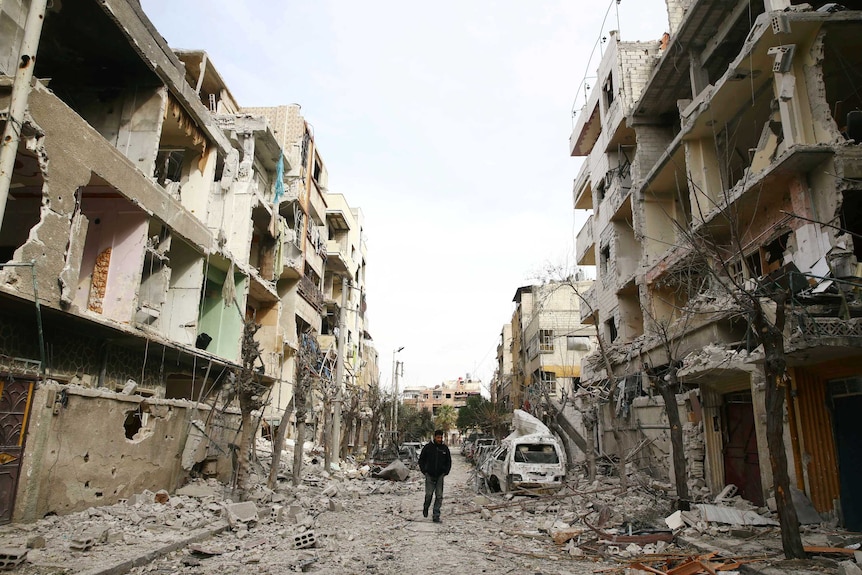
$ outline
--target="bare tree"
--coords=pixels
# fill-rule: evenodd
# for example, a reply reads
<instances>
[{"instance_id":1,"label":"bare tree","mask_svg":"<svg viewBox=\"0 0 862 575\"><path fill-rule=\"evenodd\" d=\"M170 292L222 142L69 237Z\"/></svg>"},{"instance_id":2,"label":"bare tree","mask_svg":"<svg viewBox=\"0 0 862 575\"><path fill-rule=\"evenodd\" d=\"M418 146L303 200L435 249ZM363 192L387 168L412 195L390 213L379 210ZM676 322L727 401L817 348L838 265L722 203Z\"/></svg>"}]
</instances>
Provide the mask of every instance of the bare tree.
<instances>
[{"instance_id":1,"label":"bare tree","mask_svg":"<svg viewBox=\"0 0 862 575\"><path fill-rule=\"evenodd\" d=\"M316 369L320 361L320 355L316 340L311 331L302 334L297 360L297 383L294 393L294 403L296 410L296 424L297 430L294 454L292 480L293 486L298 486L301 480L301 472L303 457L303 448L305 440L306 420L308 413L308 401L311 393L319 376Z\"/></svg>"},{"instance_id":2,"label":"bare tree","mask_svg":"<svg viewBox=\"0 0 862 575\"><path fill-rule=\"evenodd\" d=\"M268 489L275 489L277 482L278 472L280 467L282 451L284 447L285 439L291 416L292 416L295 397L295 394L290 400L282 416L275 436L273 441L271 466L267 484Z\"/></svg>"},{"instance_id":3,"label":"bare tree","mask_svg":"<svg viewBox=\"0 0 862 575\"><path fill-rule=\"evenodd\" d=\"M254 441L258 425L260 420L253 417L254 412L259 411L265 403L266 392L269 386L263 383L254 367L260 356L260 347L254 336L261 326L252 320L246 320L244 326L241 349L242 357L242 366L236 375L237 392L241 413L242 440L240 445L235 483L235 488L245 491L249 472L251 446Z\"/></svg>"}]
</instances>

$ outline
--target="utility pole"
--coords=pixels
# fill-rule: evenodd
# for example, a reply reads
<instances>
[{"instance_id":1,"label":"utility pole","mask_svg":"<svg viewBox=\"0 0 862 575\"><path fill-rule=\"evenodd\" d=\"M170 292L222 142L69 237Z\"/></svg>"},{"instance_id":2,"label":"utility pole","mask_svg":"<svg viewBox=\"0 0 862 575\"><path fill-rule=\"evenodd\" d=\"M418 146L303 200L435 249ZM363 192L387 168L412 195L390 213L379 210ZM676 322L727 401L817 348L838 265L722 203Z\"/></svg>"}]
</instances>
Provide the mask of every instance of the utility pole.
<instances>
[{"instance_id":1,"label":"utility pole","mask_svg":"<svg viewBox=\"0 0 862 575\"><path fill-rule=\"evenodd\" d=\"M394 385L395 389L394 406L394 429L396 442L397 442L398 426L399 388L399 365L403 373L403 362L396 362L395 367L395 374Z\"/></svg>"},{"instance_id":2,"label":"utility pole","mask_svg":"<svg viewBox=\"0 0 862 575\"><path fill-rule=\"evenodd\" d=\"M334 414L332 426L332 436L330 448L335 455L336 459L340 459L341 449L341 428L344 369L344 357L346 322L346 311L349 287L348 279L345 275L342 279L342 298L338 321L337 352L335 381L336 387L336 393L334 401ZM329 468L326 472L330 472Z\"/></svg>"},{"instance_id":3,"label":"utility pole","mask_svg":"<svg viewBox=\"0 0 862 575\"><path fill-rule=\"evenodd\" d=\"M393 399L390 411L390 431L394 433L397 432L397 400L398 396L397 373L398 363L396 360L396 354L402 351L405 348L402 346L397 349L393 350L392 359L392 371L393 393Z\"/></svg>"},{"instance_id":4,"label":"utility pole","mask_svg":"<svg viewBox=\"0 0 862 575\"><path fill-rule=\"evenodd\" d=\"M0 146L0 227L2 227L12 176L30 91L30 85L33 75L38 47L46 10L47 0L32 0L23 32L12 90L8 113Z\"/></svg>"}]
</instances>

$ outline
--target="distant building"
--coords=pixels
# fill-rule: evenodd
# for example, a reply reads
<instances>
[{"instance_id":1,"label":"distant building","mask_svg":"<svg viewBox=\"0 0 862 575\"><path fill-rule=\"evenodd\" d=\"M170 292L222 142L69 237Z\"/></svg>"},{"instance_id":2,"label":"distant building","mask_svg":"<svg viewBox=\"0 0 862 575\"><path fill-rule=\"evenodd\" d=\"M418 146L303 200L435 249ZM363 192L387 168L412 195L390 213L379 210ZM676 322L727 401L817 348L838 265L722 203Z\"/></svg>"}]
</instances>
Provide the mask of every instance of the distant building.
<instances>
[{"instance_id":1,"label":"distant building","mask_svg":"<svg viewBox=\"0 0 862 575\"><path fill-rule=\"evenodd\" d=\"M403 404L412 406L420 410L426 409L430 411L432 415L437 415L439 407L446 405L452 406L457 410L464 406L469 396L481 396L481 381L472 379L468 373L466 377L448 381L432 388L422 387L416 387L406 388L403 393Z\"/></svg>"}]
</instances>

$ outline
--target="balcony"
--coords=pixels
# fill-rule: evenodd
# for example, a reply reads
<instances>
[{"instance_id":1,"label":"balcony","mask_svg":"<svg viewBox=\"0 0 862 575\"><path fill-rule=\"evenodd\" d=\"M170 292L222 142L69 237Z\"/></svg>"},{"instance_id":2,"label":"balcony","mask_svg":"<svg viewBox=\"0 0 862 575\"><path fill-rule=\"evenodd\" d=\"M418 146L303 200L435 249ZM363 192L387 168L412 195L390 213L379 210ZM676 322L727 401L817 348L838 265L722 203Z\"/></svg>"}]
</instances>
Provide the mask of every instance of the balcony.
<instances>
[{"instance_id":1,"label":"balcony","mask_svg":"<svg viewBox=\"0 0 862 575\"><path fill-rule=\"evenodd\" d=\"M582 294L583 302L579 307L580 319L581 324L590 325L594 325L595 323L594 310L597 310L596 293L596 285L595 283Z\"/></svg>"},{"instance_id":2,"label":"balcony","mask_svg":"<svg viewBox=\"0 0 862 575\"><path fill-rule=\"evenodd\" d=\"M326 243L326 251L327 255L326 262L327 270L332 271L337 274L348 274L353 267L352 259L348 256L346 242L341 242L337 240L328 240Z\"/></svg>"},{"instance_id":3,"label":"balcony","mask_svg":"<svg viewBox=\"0 0 862 575\"><path fill-rule=\"evenodd\" d=\"M574 157L581 156L588 156L598 140L602 130L600 109L598 95L602 92L599 90L592 90L588 103L583 107L579 113L575 127L570 137L570 155Z\"/></svg>"},{"instance_id":4,"label":"balcony","mask_svg":"<svg viewBox=\"0 0 862 575\"><path fill-rule=\"evenodd\" d=\"M316 284L310 280L306 275L299 279L298 288L298 293L316 310L318 314L323 310L324 300L323 294Z\"/></svg>"},{"instance_id":5,"label":"balcony","mask_svg":"<svg viewBox=\"0 0 862 575\"><path fill-rule=\"evenodd\" d=\"M592 188L590 180L591 174L589 160L585 160L581 167L573 185L574 205L574 209L593 210Z\"/></svg>"},{"instance_id":6,"label":"balcony","mask_svg":"<svg viewBox=\"0 0 862 575\"><path fill-rule=\"evenodd\" d=\"M308 208L309 216L316 225L324 225L327 212L327 204L324 196L323 191L315 181L311 182L309 197Z\"/></svg>"},{"instance_id":7,"label":"balcony","mask_svg":"<svg viewBox=\"0 0 862 575\"><path fill-rule=\"evenodd\" d=\"M593 234L593 228L594 216L590 215L585 224L578 234L576 240L576 252L578 265L596 265L595 254L595 242Z\"/></svg>"}]
</instances>

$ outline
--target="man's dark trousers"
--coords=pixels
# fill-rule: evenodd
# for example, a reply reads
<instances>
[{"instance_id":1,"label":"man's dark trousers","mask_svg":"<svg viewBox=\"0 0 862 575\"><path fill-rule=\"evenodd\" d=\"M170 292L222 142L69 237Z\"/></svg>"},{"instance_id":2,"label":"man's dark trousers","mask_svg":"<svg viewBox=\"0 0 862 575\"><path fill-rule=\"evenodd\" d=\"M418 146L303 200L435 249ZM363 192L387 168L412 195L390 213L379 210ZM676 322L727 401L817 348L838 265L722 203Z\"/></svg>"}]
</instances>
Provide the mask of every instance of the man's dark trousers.
<instances>
[{"instance_id":1,"label":"man's dark trousers","mask_svg":"<svg viewBox=\"0 0 862 575\"><path fill-rule=\"evenodd\" d=\"M426 515L434 497L433 514L433 520L439 520L441 512L443 494L444 480L444 476L433 477L429 474L425 474L425 491L424 508Z\"/></svg>"}]
</instances>

